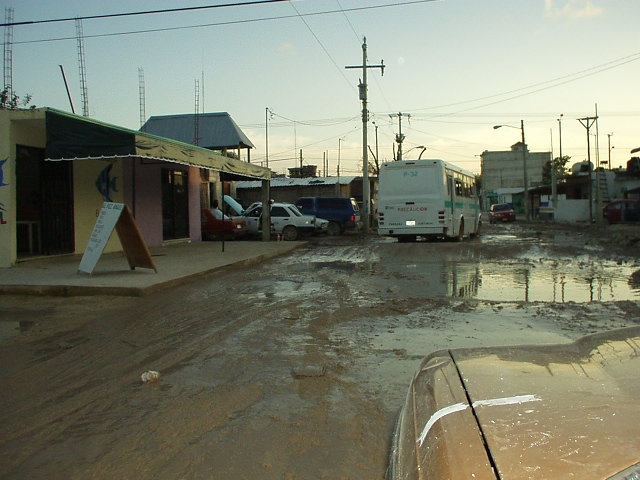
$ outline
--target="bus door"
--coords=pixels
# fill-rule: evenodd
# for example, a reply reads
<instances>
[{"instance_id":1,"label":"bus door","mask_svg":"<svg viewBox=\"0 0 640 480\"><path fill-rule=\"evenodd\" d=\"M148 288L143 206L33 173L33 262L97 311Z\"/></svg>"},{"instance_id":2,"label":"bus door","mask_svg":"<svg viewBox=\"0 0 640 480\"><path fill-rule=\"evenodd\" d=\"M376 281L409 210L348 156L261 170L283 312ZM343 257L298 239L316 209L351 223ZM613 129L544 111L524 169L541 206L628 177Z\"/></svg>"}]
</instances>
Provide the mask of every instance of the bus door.
<instances>
[{"instance_id":1,"label":"bus door","mask_svg":"<svg viewBox=\"0 0 640 480\"><path fill-rule=\"evenodd\" d=\"M453 175L447 172L448 199L447 199L450 204L450 210L452 222L453 225L454 214L455 212L455 181Z\"/></svg>"}]
</instances>

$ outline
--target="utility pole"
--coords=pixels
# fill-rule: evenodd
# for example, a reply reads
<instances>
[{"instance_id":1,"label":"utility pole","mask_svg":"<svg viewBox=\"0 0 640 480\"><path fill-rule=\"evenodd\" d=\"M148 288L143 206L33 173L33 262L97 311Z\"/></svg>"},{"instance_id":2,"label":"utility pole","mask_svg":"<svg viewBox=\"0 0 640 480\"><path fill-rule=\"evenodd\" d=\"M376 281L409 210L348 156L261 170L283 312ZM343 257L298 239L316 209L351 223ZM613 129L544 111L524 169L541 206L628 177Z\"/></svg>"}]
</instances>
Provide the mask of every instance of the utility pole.
<instances>
[{"instance_id":1,"label":"utility pole","mask_svg":"<svg viewBox=\"0 0 640 480\"><path fill-rule=\"evenodd\" d=\"M402 144L405 138L405 137L402 133L402 119L403 115L410 119L410 114L403 114L401 111L397 114L393 114L389 115L391 118L398 117L399 127L399 132L396 136L396 141L398 144L397 162L402 160Z\"/></svg>"},{"instance_id":2,"label":"utility pole","mask_svg":"<svg viewBox=\"0 0 640 480\"><path fill-rule=\"evenodd\" d=\"M552 158L552 199L554 211L554 218L558 218L555 216L555 212L557 212L557 177L558 171L555 163ZM562 120L563 114L560 114L559 118L557 119L559 127L559 165L563 165L562 142Z\"/></svg>"},{"instance_id":3,"label":"utility pole","mask_svg":"<svg viewBox=\"0 0 640 480\"><path fill-rule=\"evenodd\" d=\"M75 114L75 110L74 106L69 87L64 70L63 65L59 65L65 86L69 101L72 112L73 113Z\"/></svg>"},{"instance_id":4,"label":"utility pole","mask_svg":"<svg viewBox=\"0 0 640 480\"><path fill-rule=\"evenodd\" d=\"M341 150L341 146L342 138L339 138L338 147L337 169L336 171L337 173L337 177L336 192L337 196L341 196L340 177L340 170Z\"/></svg>"},{"instance_id":5,"label":"utility pole","mask_svg":"<svg viewBox=\"0 0 640 480\"><path fill-rule=\"evenodd\" d=\"M611 147L611 136L613 136L613 132L609 134L607 134L608 140L608 169L611 170L611 149L614 147Z\"/></svg>"},{"instance_id":6,"label":"utility pole","mask_svg":"<svg viewBox=\"0 0 640 480\"><path fill-rule=\"evenodd\" d=\"M273 117L273 113L270 111L269 107L266 107L265 110L265 158L266 168L269 168L269 158L268 137L268 122L269 116Z\"/></svg>"},{"instance_id":7,"label":"utility pole","mask_svg":"<svg viewBox=\"0 0 640 480\"><path fill-rule=\"evenodd\" d=\"M586 128L587 136L587 158L589 174L588 188L589 196L589 207L590 219L593 223L594 220L593 213L593 198L592 177L591 179L592 172L592 168L590 150L590 129L594 122L597 121L597 116L592 117L588 117L580 118L577 120Z\"/></svg>"},{"instance_id":8,"label":"utility pole","mask_svg":"<svg viewBox=\"0 0 640 480\"><path fill-rule=\"evenodd\" d=\"M367 45L365 36L362 46L362 64L358 66L346 66L345 69L362 68L362 78L359 85L359 98L362 102L363 143L362 151L363 159L363 212L364 219L363 226L365 233L369 232L370 221L369 221L371 198L368 171L368 156L367 133L368 116L367 103L367 68L380 68L383 76L385 66L382 59L380 65L367 65Z\"/></svg>"}]
</instances>

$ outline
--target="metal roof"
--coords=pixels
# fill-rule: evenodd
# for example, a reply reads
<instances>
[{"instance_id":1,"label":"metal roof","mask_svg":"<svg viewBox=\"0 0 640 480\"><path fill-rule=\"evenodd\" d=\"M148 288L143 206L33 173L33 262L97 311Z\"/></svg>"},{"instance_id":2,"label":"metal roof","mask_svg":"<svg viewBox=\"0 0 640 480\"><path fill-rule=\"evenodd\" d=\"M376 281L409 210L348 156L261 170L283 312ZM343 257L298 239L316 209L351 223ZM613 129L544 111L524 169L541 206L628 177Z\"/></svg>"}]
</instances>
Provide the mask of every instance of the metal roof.
<instances>
[{"instance_id":1,"label":"metal roof","mask_svg":"<svg viewBox=\"0 0 640 480\"><path fill-rule=\"evenodd\" d=\"M270 189L286 187L313 186L324 185L334 185L338 184L345 185L349 184L359 177L355 176L338 176L334 177L317 177L299 178L277 177L272 177L270 181ZM248 180L237 182L236 189L257 189L261 188L261 181L254 181Z\"/></svg>"},{"instance_id":2,"label":"metal roof","mask_svg":"<svg viewBox=\"0 0 640 480\"><path fill-rule=\"evenodd\" d=\"M181 114L150 117L140 129L140 131L172 139L210 149L217 150L239 148L256 148L227 112L197 114L198 126L198 139L195 138L195 130L196 114Z\"/></svg>"}]
</instances>

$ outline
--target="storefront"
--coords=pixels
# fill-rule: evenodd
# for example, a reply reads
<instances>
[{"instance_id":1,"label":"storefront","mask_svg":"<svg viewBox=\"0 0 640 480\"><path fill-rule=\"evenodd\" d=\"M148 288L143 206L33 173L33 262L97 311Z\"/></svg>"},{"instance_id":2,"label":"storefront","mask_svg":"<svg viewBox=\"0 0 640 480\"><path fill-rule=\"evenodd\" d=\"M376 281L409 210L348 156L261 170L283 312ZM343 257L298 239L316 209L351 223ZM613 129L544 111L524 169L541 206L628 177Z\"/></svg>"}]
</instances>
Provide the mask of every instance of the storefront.
<instances>
[{"instance_id":1,"label":"storefront","mask_svg":"<svg viewBox=\"0 0 640 480\"><path fill-rule=\"evenodd\" d=\"M260 179L268 192L270 176L268 169L227 157L203 148L123 128L49 108L26 110L0 110L0 267L11 267L20 257L77 253L84 251L99 211L104 201L122 202L129 206L148 246L159 246L168 241L183 240L200 241L200 212L203 187L203 171L216 171L222 181ZM104 251L117 251L121 249L117 236L113 236Z\"/></svg>"}]
</instances>

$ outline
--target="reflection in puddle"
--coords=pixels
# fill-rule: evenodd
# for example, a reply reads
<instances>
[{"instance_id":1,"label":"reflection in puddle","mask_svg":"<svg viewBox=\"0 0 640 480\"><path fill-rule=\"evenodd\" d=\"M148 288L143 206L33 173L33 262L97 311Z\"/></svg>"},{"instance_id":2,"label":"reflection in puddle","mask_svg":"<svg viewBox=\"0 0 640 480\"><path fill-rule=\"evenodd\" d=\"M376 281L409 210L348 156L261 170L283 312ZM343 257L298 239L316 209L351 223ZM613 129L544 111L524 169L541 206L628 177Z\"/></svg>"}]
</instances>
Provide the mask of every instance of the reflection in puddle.
<instances>
[{"instance_id":1,"label":"reflection in puddle","mask_svg":"<svg viewBox=\"0 0 640 480\"><path fill-rule=\"evenodd\" d=\"M351 274L364 274L370 277L368 281L371 287L377 287L379 291L399 291L411 296L428 298L445 297L474 298L490 301L580 303L633 300L640 298L640 274L637 265L620 265L613 261L595 260L587 256L561 259L546 259L530 250L526 256L495 262L486 262L473 256L457 255L453 258L428 256L411 258L397 256L375 259L354 255L341 259L320 255L315 258L304 258L315 269Z\"/></svg>"},{"instance_id":2,"label":"reflection in puddle","mask_svg":"<svg viewBox=\"0 0 640 480\"><path fill-rule=\"evenodd\" d=\"M565 264L555 262L542 262L537 264L529 263L504 266L490 265L482 267L482 284L476 298L486 300L492 300L565 303L570 302L582 303L608 301L637 300L640 296L640 288L629 281L635 268L628 266L620 266L612 262Z\"/></svg>"}]
</instances>

